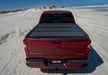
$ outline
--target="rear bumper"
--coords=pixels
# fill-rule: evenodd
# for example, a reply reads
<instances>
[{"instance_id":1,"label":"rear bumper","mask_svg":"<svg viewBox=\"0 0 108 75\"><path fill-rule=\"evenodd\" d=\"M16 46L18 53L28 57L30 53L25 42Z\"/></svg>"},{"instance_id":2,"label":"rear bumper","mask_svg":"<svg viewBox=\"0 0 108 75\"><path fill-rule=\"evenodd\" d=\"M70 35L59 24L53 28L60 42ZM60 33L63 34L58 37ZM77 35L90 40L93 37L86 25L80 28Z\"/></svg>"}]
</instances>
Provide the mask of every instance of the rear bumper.
<instances>
[{"instance_id":1,"label":"rear bumper","mask_svg":"<svg viewBox=\"0 0 108 75\"><path fill-rule=\"evenodd\" d=\"M65 69L80 69L85 67L88 66L88 60L78 59L77 60L69 59L68 60L62 59L63 61L67 61L65 63L61 64L50 64L46 61L52 60L54 59L35 59L27 58L26 60L26 64L28 67L41 68L52 68Z\"/></svg>"}]
</instances>

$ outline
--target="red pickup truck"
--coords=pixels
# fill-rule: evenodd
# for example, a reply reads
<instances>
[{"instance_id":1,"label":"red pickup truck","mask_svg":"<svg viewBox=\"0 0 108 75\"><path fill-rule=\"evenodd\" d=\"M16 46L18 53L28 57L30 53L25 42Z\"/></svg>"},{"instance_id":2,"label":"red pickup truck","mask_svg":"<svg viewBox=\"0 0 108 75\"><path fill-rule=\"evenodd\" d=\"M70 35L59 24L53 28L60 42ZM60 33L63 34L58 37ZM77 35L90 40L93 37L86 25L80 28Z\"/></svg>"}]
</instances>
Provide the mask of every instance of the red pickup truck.
<instances>
[{"instance_id":1,"label":"red pickup truck","mask_svg":"<svg viewBox=\"0 0 108 75\"><path fill-rule=\"evenodd\" d=\"M30 67L43 68L51 68L56 69L54 68L63 69L77 69L85 67L88 65L88 57L90 49L89 46L91 42L88 35L76 24L73 16L71 12L70 11L56 10L53 10L49 11L44 11L41 16L40 19L39 24L36 25L26 36L23 41L25 46L26 60L26 65Z\"/></svg>"}]
</instances>

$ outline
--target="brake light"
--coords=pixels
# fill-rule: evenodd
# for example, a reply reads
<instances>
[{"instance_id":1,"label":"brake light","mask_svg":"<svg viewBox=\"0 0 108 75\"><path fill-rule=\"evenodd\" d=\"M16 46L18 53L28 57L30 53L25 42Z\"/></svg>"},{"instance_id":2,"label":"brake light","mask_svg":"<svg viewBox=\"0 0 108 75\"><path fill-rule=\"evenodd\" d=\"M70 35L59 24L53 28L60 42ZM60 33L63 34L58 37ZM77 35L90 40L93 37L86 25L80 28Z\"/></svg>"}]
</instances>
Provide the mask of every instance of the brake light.
<instances>
[{"instance_id":1,"label":"brake light","mask_svg":"<svg viewBox=\"0 0 108 75\"><path fill-rule=\"evenodd\" d=\"M24 49L27 56L28 54L28 52L27 47L24 47Z\"/></svg>"},{"instance_id":2,"label":"brake light","mask_svg":"<svg viewBox=\"0 0 108 75\"><path fill-rule=\"evenodd\" d=\"M24 45L28 45L26 43L26 39L23 40Z\"/></svg>"},{"instance_id":3,"label":"brake light","mask_svg":"<svg viewBox=\"0 0 108 75\"><path fill-rule=\"evenodd\" d=\"M88 46L85 53L88 54L89 54L90 48Z\"/></svg>"},{"instance_id":4,"label":"brake light","mask_svg":"<svg viewBox=\"0 0 108 75\"><path fill-rule=\"evenodd\" d=\"M90 46L91 42L89 39L88 44L88 45L85 53L88 54L89 54L90 50Z\"/></svg>"},{"instance_id":5,"label":"brake light","mask_svg":"<svg viewBox=\"0 0 108 75\"><path fill-rule=\"evenodd\" d=\"M91 43L91 41L88 41L88 45L92 44Z\"/></svg>"},{"instance_id":6,"label":"brake light","mask_svg":"<svg viewBox=\"0 0 108 75\"><path fill-rule=\"evenodd\" d=\"M27 44L26 39L24 39L23 42L25 46L24 49L27 56L28 56Z\"/></svg>"}]
</instances>

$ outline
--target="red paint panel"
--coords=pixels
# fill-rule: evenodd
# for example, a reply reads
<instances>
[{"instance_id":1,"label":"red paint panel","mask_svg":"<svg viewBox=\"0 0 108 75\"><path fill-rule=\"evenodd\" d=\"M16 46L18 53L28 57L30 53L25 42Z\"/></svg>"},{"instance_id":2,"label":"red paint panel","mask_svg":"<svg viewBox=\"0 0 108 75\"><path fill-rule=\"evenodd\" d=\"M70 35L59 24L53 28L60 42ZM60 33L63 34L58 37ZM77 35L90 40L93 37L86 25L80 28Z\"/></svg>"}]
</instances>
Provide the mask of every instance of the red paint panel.
<instances>
[{"instance_id":1,"label":"red paint panel","mask_svg":"<svg viewBox=\"0 0 108 75\"><path fill-rule=\"evenodd\" d=\"M51 11L47 12L43 12L40 17L39 23L40 23L42 15L45 14L72 14L73 21L75 24L75 20L74 17L72 13L68 11Z\"/></svg>"},{"instance_id":2,"label":"red paint panel","mask_svg":"<svg viewBox=\"0 0 108 75\"><path fill-rule=\"evenodd\" d=\"M87 47L88 43L88 39L79 39L65 40L55 40L57 39L53 40L55 39L50 40L46 39L29 39L27 38L26 40L29 53L29 58L45 58L45 59L49 58L56 59L54 58L59 59L81 59L79 58L83 59L87 59L88 55L86 52ZM58 44L53 43L52 41L60 41L60 43Z\"/></svg>"}]
</instances>

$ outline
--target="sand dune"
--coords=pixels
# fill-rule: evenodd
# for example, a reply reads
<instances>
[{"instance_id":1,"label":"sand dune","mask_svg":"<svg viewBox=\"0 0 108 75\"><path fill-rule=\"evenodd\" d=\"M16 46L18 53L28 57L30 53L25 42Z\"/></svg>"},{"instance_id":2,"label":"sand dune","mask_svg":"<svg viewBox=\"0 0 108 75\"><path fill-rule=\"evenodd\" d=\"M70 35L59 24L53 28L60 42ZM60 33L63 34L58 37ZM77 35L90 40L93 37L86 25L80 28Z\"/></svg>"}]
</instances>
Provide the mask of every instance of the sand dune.
<instances>
[{"instance_id":1,"label":"sand dune","mask_svg":"<svg viewBox=\"0 0 108 75\"><path fill-rule=\"evenodd\" d=\"M75 17L76 23L78 23L83 30L87 32L91 39L92 43L90 49L91 47L91 50L89 56L89 65L87 68L74 70L60 70L60 71L56 73L56 72L52 70L35 68L30 68L25 65L25 55L24 50L23 39L28 32L38 23L40 15L41 15L42 11L46 10L50 10L48 9L30 9L25 11L19 12L14 13L0 14L0 75L72 75L76 74L77 75L81 74L90 75L107 75L108 73L108 52L108 34L108 21L107 23L108 18L108 14L107 12L100 9L99 11L96 9L83 9L65 8L55 8L51 10L68 10L72 11Z\"/></svg>"}]
</instances>

